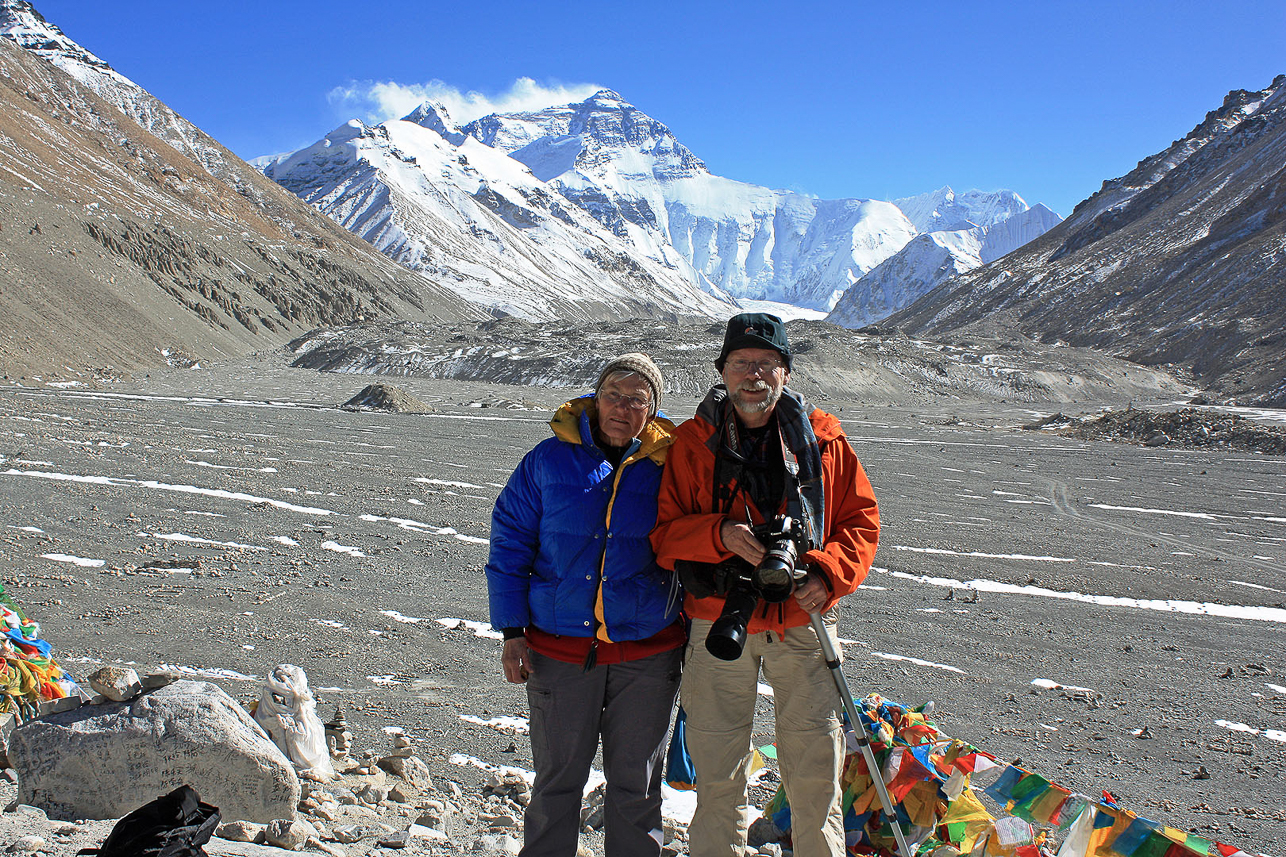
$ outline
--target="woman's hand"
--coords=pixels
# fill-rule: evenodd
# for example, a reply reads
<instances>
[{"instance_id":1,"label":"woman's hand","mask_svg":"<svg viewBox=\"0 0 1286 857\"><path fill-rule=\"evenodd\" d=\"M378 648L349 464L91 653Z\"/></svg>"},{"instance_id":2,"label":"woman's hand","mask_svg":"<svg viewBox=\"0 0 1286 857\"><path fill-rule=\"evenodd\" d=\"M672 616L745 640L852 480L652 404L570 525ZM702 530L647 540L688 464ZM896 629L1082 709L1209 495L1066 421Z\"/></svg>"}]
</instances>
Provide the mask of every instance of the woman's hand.
<instances>
[{"instance_id":1,"label":"woman's hand","mask_svg":"<svg viewBox=\"0 0 1286 857\"><path fill-rule=\"evenodd\" d=\"M525 683L533 671L531 667L529 649L525 637L517 637L504 641L502 653L502 665L505 677L508 682L518 684Z\"/></svg>"}]
</instances>

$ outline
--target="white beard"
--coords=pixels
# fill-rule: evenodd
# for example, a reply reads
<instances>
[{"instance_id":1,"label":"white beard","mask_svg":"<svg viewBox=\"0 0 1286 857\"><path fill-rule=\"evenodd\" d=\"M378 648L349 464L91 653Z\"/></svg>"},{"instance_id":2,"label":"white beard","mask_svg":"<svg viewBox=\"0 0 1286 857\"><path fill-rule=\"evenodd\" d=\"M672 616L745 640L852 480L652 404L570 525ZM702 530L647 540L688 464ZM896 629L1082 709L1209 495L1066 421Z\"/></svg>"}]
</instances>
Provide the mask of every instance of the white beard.
<instances>
[{"instance_id":1,"label":"white beard","mask_svg":"<svg viewBox=\"0 0 1286 857\"><path fill-rule=\"evenodd\" d=\"M733 405L737 411L747 414L755 414L769 412L780 399L782 389L773 387L763 380L745 383L729 393ZM757 392L767 390L768 394L761 402L747 401L742 394L746 392Z\"/></svg>"}]
</instances>

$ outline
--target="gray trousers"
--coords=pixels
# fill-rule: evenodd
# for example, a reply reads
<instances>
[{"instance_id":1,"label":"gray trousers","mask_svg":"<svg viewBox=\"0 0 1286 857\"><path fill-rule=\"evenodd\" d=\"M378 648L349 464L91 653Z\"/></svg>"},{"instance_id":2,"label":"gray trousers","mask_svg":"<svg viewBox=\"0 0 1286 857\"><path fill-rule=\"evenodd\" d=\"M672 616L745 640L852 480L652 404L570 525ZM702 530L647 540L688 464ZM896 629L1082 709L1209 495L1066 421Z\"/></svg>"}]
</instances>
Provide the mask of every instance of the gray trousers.
<instances>
[{"instance_id":1,"label":"gray trousers","mask_svg":"<svg viewBox=\"0 0 1286 857\"><path fill-rule=\"evenodd\" d=\"M531 652L533 671L527 683L530 712L530 734L535 774L533 793L524 818L524 845L519 857L575 857L578 843L583 790L601 738L606 788L604 810L606 857L658 857L662 846L661 785L667 734L679 683L683 650L678 648L638 660L597 666L585 673L580 664L566 663Z\"/></svg>"}]
</instances>

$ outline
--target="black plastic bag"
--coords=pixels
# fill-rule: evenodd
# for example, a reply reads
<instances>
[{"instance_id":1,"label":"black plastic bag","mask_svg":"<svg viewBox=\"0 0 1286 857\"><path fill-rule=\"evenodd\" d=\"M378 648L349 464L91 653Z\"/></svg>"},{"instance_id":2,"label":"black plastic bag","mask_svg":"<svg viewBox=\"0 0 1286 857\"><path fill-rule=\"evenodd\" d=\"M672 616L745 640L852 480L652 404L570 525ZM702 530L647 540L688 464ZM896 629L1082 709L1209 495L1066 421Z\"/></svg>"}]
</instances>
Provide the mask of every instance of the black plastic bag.
<instances>
[{"instance_id":1,"label":"black plastic bag","mask_svg":"<svg viewBox=\"0 0 1286 857\"><path fill-rule=\"evenodd\" d=\"M138 808L119 820L99 849L82 849L77 854L101 857L205 857L204 844L208 842L220 820L219 810L214 806L200 802L197 792L187 784Z\"/></svg>"}]
</instances>

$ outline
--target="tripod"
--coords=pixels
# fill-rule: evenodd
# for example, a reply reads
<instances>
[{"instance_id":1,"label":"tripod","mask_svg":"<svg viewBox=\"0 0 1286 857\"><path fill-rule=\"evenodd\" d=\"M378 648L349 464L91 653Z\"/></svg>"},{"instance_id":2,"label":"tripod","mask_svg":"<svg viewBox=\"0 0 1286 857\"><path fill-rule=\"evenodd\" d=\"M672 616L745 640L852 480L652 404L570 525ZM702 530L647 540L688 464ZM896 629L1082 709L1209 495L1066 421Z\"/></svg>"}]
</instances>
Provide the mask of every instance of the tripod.
<instances>
[{"instance_id":1,"label":"tripod","mask_svg":"<svg viewBox=\"0 0 1286 857\"><path fill-rule=\"evenodd\" d=\"M859 716L845 677L841 669L840 658L826 630L819 612L809 612L811 624L819 640L824 658L832 676L856 738L863 753L868 771L876 788L883 810L892 829L902 857L912 857L912 853L898 823L894 807L862 722Z\"/></svg>"}]
</instances>

